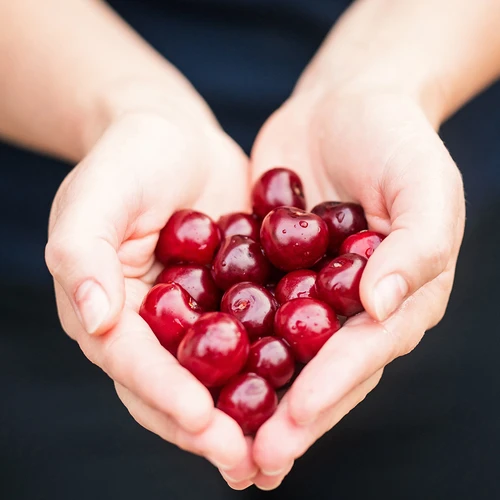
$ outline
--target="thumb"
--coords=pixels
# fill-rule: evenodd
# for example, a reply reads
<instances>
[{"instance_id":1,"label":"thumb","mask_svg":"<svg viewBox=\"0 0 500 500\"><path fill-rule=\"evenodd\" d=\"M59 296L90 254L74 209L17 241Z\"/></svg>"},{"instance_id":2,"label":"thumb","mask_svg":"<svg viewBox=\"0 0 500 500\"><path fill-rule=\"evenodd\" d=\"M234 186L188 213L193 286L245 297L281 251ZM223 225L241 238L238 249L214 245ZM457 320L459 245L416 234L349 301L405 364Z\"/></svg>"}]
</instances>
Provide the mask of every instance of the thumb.
<instances>
[{"instance_id":1,"label":"thumb","mask_svg":"<svg viewBox=\"0 0 500 500\"><path fill-rule=\"evenodd\" d=\"M412 137L411 145L404 143L393 156L387 168L381 186L382 195L391 221L391 232L368 261L360 286L361 299L368 313L377 320L383 321L401 305L404 299L410 296L421 287L437 277L451 265L455 263L464 228L465 206L462 181L459 171L436 133L429 127L418 137ZM377 230L377 220L371 220L368 213L369 226ZM441 318L432 318L436 323Z\"/></svg>"},{"instance_id":2,"label":"thumb","mask_svg":"<svg viewBox=\"0 0 500 500\"><path fill-rule=\"evenodd\" d=\"M164 225L168 214L177 206L190 202L205 180L204 170L199 168L195 148L186 146L190 136L164 120L155 117L129 116L117 122L107 130L88 156L68 175L58 191L52 209L46 253L46 262L49 270L66 294L85 330L90 334L102 334L115 325L125 302L124 270L118 254L123 242L135 242L140 249L133 264L135 274L141 275L152 265L156 232ZM199 173L195 182L191 181L188 189L179 189L177 185L187 185L194 169Z\"/></svg>"},{"instance_id":3,"label":"thumb","mask_svg":"<svg viewBox=\"0 0 500 500\"><path fill-rule=\"evenodd\" d=\"M120 243L117 237L114 221L121 216L115 212L118 208L112 205L107 197L101 195L102 186L91 182L92 171L82 165L77 176L70 174L60 190L53 207L45 257L48 268L54 278L61 286L70 301L79 320L88 334L100 334L110 329L115 324L124 304L124 278L121 264L116 251Z\"/></svg>"}]
</instances>

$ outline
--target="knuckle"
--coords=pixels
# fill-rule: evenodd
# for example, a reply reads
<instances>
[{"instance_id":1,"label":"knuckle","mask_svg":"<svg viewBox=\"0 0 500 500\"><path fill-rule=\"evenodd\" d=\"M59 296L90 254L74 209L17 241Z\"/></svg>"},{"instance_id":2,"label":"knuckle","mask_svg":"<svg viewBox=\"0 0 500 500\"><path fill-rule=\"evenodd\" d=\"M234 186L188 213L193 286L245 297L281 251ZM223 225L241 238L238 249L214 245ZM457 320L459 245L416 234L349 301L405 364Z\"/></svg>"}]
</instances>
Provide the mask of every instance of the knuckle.
<instances>
[{"instance_id":1,"label":"knuckle","mask_svg":"<svg viewBox=\"0 0 500 500\"><path fill-rule=\"evenodd\" d=\"M453 248L452 242L447 238L441 238L439 239L434 239L434 242L428 254L428 261L432 270L434 275L436 276L443 272L447 267L452 254Z\"/></svg>"},{"instance_id":2,"label":"knuckle","mask_svg":"<svg viewBox=\"0 0 500 500\"><path fill-rule=\"evenodd\" d=\"M78 250L76 244L71 244L67 238L60 238L56 233L55 235L50 236L45 248L45 258L46 264L50 272L54 276L59 276L62 266L75 258Z\"/></svg>"}]
</instances>

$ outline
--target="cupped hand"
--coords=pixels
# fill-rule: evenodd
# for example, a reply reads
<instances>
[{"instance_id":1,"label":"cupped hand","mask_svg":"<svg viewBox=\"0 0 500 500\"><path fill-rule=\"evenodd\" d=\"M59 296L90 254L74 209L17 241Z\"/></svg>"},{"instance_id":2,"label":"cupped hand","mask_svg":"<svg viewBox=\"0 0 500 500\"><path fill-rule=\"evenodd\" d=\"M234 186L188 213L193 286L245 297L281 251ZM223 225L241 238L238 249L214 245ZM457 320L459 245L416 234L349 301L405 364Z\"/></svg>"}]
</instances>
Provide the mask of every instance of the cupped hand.
<instances>
[{"instance_id":1,"label":"cupped hand","mask_svg":"<svg viewBox=\"0 0 500 500\"><path fill-rule=\"evenodd\" d=\"M65 331L77 342L88 359L100 367L113 379L118 395L134 418L147 429L182 448L204 456L222 469L232 469L249 460L249 447L237 423L215 408L210 393L162 347L148 326L138 314L139 305L160 270L154 251L159 232L174 210L191 206L215 217L222 213L244 209L248 191L248 160L241 150L226 136L209 113L179 112L174 105L170 113L133 112L124 114L110 125L86 157L71 171L62 184L53 202L46 255L47 266L54 277L59 316Z\"/></svg>"},{"instance_id":2,"label":"cupped hand","mask_svg":"<svg viewBox=\"0 0 500 500\"><path fill-rule=\"evenodd\" d=\"M296 92L265 124L254 145L251 161L254 179L271 167L282 165L294 169L303 178L309 209L318 202L329 200L355 201L363 205L370 228L388 236L369 260L360 285L361 298L366 311L348 320L305 368L281 402L277 411L258 431L253 447L253 457L261 472L252 480L262 489L272 489L280 483L297 458L362 400L379 382L384 367L395 358L409 353L419 342L425 331L437 324L444 314L453 282L454 272L464 227L464 194L460 173L417 101L408 96L381 89L358 91L313 88L301 90L300 85Z\"/></svg>"}]
</instances>

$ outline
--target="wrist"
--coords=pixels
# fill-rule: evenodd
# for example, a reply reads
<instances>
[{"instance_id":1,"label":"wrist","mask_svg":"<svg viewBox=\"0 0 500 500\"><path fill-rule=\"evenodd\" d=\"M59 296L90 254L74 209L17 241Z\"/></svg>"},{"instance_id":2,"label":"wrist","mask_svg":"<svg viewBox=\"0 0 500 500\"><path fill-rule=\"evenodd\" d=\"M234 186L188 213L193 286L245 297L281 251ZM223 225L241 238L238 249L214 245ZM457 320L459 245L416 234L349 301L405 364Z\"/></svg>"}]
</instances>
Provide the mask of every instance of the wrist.
<instances>
[{"instance_id":1,"label":"wrist","mask_svg":"<svg viewBox=\"0 0 500 500\"><path fill-rule=\"evenodd\" d=\"M78 127L79 131L81 157L85 156L105 131L115 123L130 115L137 115L158 117L172 121L176 123L185 122L195 123L199 127L210 126L214 127L218 126L217 122L209 107L203 99L181 74L172 74L166 73L147 78L142 77L125 79L111 84L97 93L95 100L87 107L88 112L84 114Z\"/></svg>"},{"instance_id":2,"label":"wrist","mask_svg":"<svg viewBox=\"0 0 500 500\"><path fill-rule=\"evenodd\" d=\"M348 93L370 92L395 93L413 100L421 107L428 118L436 128L466 102L498 77L500 73L500 32L492 19L500 13L500 3L480 2L470 2L466 0L425 0L402 2L387 0L357 0L346 12L332 30L299 82L297 92L308 90L317 93L325 92Z\"/></svg>"},{"instance_id":3,"label":"wrist","mask_svg":"<svg viewBox=\"0 0 500 500\"><path fill-rule=\"evenodd\" d=\"M342 64L343 57L338 60L340 64L329 64L326 68L312 64L301 77L294 91L294 95L301 95L308 94L314 100L320 100L324 97L334 95L336 99L353 96L382 95L394 95L413 102L420 107L431 124L437 129L447 116L447 105L439 81L430 74L423 67L420 73L415 67L404 71L399 71L402 65L391 64L388 60L378 61L351 61L347 64Z\"/></svg>"}]
</instances>

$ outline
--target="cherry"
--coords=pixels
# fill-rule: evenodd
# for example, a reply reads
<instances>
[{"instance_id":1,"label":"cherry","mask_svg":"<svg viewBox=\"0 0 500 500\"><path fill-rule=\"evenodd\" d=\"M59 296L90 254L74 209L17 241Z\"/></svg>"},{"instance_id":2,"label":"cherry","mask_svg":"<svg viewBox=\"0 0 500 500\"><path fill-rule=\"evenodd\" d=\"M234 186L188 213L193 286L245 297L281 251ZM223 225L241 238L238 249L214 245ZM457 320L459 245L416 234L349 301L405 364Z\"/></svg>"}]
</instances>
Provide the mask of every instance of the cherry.
<instances>
[{"instance_id":1,"label":"cherry","mask_svg":"<svg viewBox=\"0 0 500 500\"><path fill-rule=\"evenodd\" d=\"M285 339L290 346L297 360L303 363L308 363L318 352L326 342L340 327L340 323L334 311L325 303L313 298L298 298L282 304L275 315L275 334Z\"/></svg>"},{"instance_id":2,"label":"cherry","mask_svg":"<svg viewBox=\"0 0 500 500\"><path fill-rule=\"evenodd\" d=\"M217 249L220 243L220 234L217 225L206 215L193 210L186 209L175 212L170 218L165 226L160 233L156 249L156 256L163 264L167 264L179 262L186 262L204 265L205 264L210 264Z\"/></svg>"},{"instance_id":3,"label":"cherry","mask_svg":"<svg viewBox=\"0 0 500 500\"><path fill-rule=\"evenodd\" d=\"M221 390L217 405L219 409L234 419L240 426L244 434L254 434L263 423L270 418L277 408L278 400L276 393L270 384L263 378L253 373L248 373L237 376L232 380Z\"/></svg>"},{"instance_id":4,"label":"cherry","mask_svg":"<svg viewBox=\"0 0 500 500\"><path fill-rule=\"evenodd\" d=\"M276 389L282 387L290 381L295 371L295 364L293 356L289 347L283 340L273 337L266 337L258 340L250 346L250 351L245 369L246 371L255 373L264 378Z\"/></svg>"},{"instance_id":5,"label":"cherry","mask_svg":"<svg viewBox=\"0 0 500 500\"><path fill-rule=\"evenodd\" d=\"M250 339L257 339L264 336L272 334L273 330L274 318L278 305L276 299L264 287L248 282L243 282L234 285L225 292L220 305L220 310L237 318L244 326Z\"/></svg>"},{"instance_id":6,"label":"cherry","mask_svg":"<svg viewBox=\"0 0 500 500\"><path fill-rule=\"evenodd\" d=\"M332 307L340 315L348 317L363 311L363 306L360 299L359 286L362 275L367 262L365 258L359 255L350 253L343 255L332 260L318 275L316 282L316 288L318 296Z\"/></svg>"},{"instance_id":7,"label":"cherry","mask_svg":"<svg viewBox=\"0 0 500 500\"><path fill-rule=\"evenodd\" d=\"M317 273L310 270L297 270L286 274L279 282L276 289L276 298L280 304L296 298L306 298L315 296L315 284Z\"/></svg>"},{"instance_id":8,"label":"cherry","mask_svg":"<svg viewBox=\"0 0 500 500\"><path fill-rule=\"evenodd\" d=\"M216 255L212 265L212 272L216 285L221 289L226 290L235 284L244 281L249 281L259 284L265 284L268 278L270 271L270 265L263 253L259 243L246 236L235 235L225 239Z\"/></svg>"},{"instance_id":9,"label":"cherry","mask_svg":"<svg viewBox=\"0 0 500 500\"><path fill-rule=\"evenodd\" d=\"M379 233L372 231L365 230L347 237L342 244L340 248L340 254L354 253L366 258L369 259L375 250L385 238L385 236Z\"/></svg>"},{"instance_id":10,"label":"cherry","mask_svg":"<svg viewBox=\"0 0 500 500\"><path fill-rule=\"evenodd\" d=\"M139 313L148 324L160 343L175 356L179 345L187 329L193 325L200 317L202 313L201 309L193 299L182 287L175 283L170 282L155 285L148 293L145 297L140 308Z\"/></svg>"},{"instance_id":11,"label":"cherry","mask_svg":"<svg viewBox=\"0 0 500 500\"><path fill-rule=\"evenodd\" d=\"M218 310L220 299L222 294L215 284L210 271L207 267L194 264L177 264L165 268L160 274L157 279L157 283L172 282L176 283L189 293L202 309L209 311Z\"/></svg>"},{"instance_id":12,"label":"cherry","mask_svg":"<svg viewBox=\"0 0 500 500\"><path fill-rule=\"evenodd\" d=\"M227 314L219 312L204 313L197 322L189 328L179 346L177 355L180 364L186 368L207 387L214 387L221 386L240 371L246 363L249 351L249 342L247 334L242 324L235 318Z\"/></svg>"},{"instance_id":13,"label":"cherry","mask_svg":"<svg viewBox=\"0 0 500 500\"><path fill-rule=\"evenodd\" d=\"M286 168L274 168L264 173L255 183L251 194L254 213L262 219L272 210L280 206L290 206L305 210L305 201L302 183L300 179L296 173Z\"/></svg>"},{"instance_id":14,"label":"cherry","mask_svg":"<svg viewBox=\"0 0 500 500\"><path fill-rule=\"evenodd\" d=\"M257 218L253 215L239 212L235 212L220 217L218 224L224 238L236 235L248 236L257 242L259 239L260 224Z\"/></svg>"},{"instance_id":15,"label":"cherry","mask_svg":"<svg viewBox=\"0 0 500 500\"><path fill-rule=\"evenodd\" d=\"M336 254L345 238L360 231L367 229L367 223L365 218L363 209L360 205L353 203L327 202L323 202L313 208L312 212L322 218L327 223L329 234L329 242L328 249L331 254Z\"/></svg>"},{"instance_id":16,"label":"cherry","mask_svg":"<svg viewBox=\"0 0 500 500\"><path fill-rule=\"evenodd\" d=\"M318 261L315 265L311 267L311 270L316 271L314 272L318 273L327 265L332 261L333 257L330 255L325 255L323 258Z\"/></svg>"},{"instance_id":17,"label":"cherry","mask_svg":"<svg viewBox=\"0 0 500 500\"><path fill-rule=\"evenodd\" d=\"M326 223L318 216L300 209L289 207L280 207L271 211L265 218L262 223L260 235L262 245L266 255L273 265L283 270L288 271L310 267L323 257L328 244L328 229Z\"/></svg>"}]
</instances>

